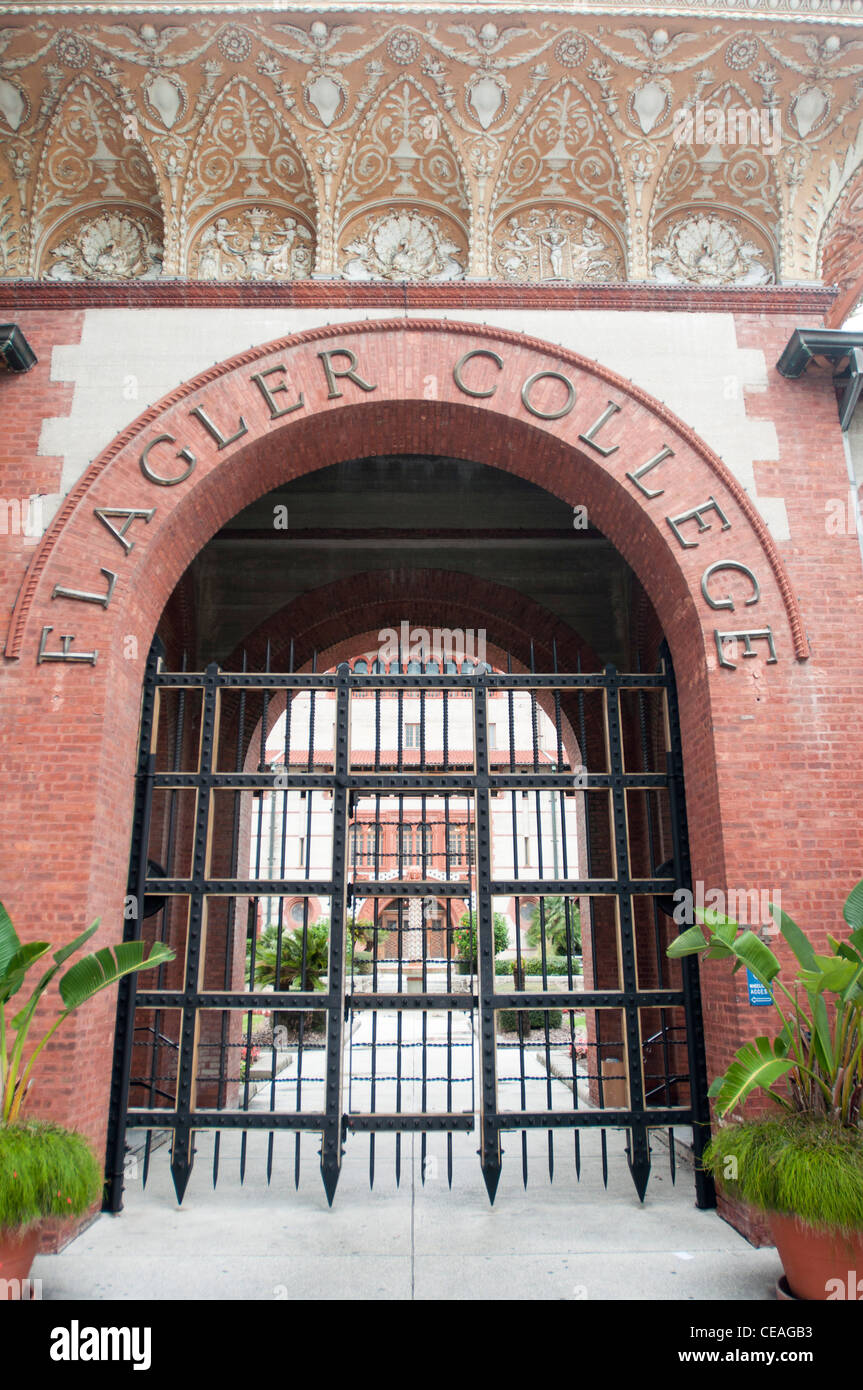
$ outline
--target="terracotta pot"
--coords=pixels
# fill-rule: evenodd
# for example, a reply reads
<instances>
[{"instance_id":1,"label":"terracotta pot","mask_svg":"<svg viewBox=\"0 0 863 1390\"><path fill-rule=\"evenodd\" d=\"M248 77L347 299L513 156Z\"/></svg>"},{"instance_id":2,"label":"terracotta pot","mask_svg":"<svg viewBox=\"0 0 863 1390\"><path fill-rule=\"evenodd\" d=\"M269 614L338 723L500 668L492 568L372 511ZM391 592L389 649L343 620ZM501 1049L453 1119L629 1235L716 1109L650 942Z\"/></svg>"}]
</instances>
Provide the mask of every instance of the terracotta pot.
<instances>
[{"instance_id":1,"label":"terracotta pot","mask_svg":"<svg viewBox=\"0 0 863 1390\"><path fill-rule=\"evenodd\" d=\"M20 1297L20 1292L15 1293L15 1283L19 1286L28 1278L31 1266L38 1250L41 1232L39 1225L28 1229L23 1233L7 1230L0 1231L0 1280L4 1281L5 1297L13 1300Z\"/></svg>"},{"instance_id":2,"label":"terracotta pot","mask_svg":"<svg viewBox=\"0 0 863 1390\"><path fill-rule=\"evenodd\" d=\"M830 1299L863 1299L863 1230L848 1239L835 1231L808 1226L793 1216L770 1213L770 1225L774 1241L780 1255L790 1289L796 1298L812 1301L826 1301Z\"/></svg>"}]
</instances>

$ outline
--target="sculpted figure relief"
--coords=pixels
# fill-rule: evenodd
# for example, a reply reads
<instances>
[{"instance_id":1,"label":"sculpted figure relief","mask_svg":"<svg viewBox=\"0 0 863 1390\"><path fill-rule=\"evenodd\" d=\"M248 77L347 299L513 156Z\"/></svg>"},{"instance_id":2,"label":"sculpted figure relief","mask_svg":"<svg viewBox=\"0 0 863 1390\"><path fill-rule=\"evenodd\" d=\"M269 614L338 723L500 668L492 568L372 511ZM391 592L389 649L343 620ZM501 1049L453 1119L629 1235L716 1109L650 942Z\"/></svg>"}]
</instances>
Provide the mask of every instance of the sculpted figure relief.
<instances>
[{"instance_id":1,"label":"sculpted figure relief","mask_svg":"<svg viewBox=\"0 0 863 1390\"><path fill-rule=\"evenodd\" d=\"M231 220L223 216L218 218L205 229L200 238L197 254L197 278L204 280L244 279L251 280L307 278L312 270L312 234L306 226L293 216L282 216L277 212L254 207Z\"/></svg>"},{"instance_id":2,"label":"sculpted figure relief","mask_svg":"<svg viewBox=\"0 0 863 1390\"><path fill-rule=\"evenodd\" d=\"M548 209L540 207L508 218L497 230L494 240L494 269L506 279L519 281L558 279L581 280L617 280L623 277L622 257L609 232L601 227L596 218L571 209L552 206Z\"/></svg>"}]
</instances>

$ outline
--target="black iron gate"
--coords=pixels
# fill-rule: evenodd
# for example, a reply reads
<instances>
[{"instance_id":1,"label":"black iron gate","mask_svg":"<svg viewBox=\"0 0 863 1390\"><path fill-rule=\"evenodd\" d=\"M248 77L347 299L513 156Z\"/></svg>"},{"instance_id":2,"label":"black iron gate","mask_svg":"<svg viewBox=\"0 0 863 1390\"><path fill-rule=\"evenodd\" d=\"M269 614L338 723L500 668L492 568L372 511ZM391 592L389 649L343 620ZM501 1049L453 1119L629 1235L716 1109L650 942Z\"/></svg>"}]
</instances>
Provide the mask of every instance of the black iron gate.
<instances>
[{"instance_id":1,"label":"black iron gate","mask_svg":"<svg viewBox=\"0 0 863 1390\"><path fill-rule=\"evenodd\" d=\"M195 1136L210 1131L213 1181L230 1154L244 1176L250 1135L264 1131L268 1180L277 1139L293 1146L294 1179L299 1184L302 1135L313 1136L329 1202L333 1201L346 1144L368 1133L370 1181L375 1181L376 1135L392 1134L398 1179L404 1134L420 1134L424 1177L429 1135L445 1135L447 1178L452 1183L454 1134L477 1129L483 1177L493 1201L501 1170L503 1133L520 1132L522 1175L527 1183L529 1130L547 1131L548 1173L554 1173L556 1133L568 1130L579 1175L584 1130L599 1130L603 1177L607 1180L610 1131L623 1131L627 1165L643 1199L651 1166L651 1135L662 1138L675 1176L675 1127L692 1126L696 1161L707 1137L709 1119L696 964L668 961L664 949L675 934L670 894L690 882L675 686L667 651L653 673L514 674L451 659L388 665L368 657L323 674L168 670L154 645L145 680L126 936L166 940L177 952L174 963L121 986L107 1158L107 1209L120 1210L130 1143L146 1180L155 1143L168 1136L176 1196L182 1201L195 1158ZM713 1205L713 1189L696 1164L696 1202Z\"/></svg>"}]
</instances>

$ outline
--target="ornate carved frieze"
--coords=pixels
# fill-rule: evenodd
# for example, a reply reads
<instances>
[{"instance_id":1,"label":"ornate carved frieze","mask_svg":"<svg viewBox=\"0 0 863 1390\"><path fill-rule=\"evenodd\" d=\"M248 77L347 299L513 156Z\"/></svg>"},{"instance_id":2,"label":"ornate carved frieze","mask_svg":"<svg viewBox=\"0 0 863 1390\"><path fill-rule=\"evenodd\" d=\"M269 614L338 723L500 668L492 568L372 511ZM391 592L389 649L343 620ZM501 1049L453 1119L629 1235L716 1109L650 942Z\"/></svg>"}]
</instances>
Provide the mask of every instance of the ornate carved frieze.
<instances>
[{"instance_id":1,"label":"ornate carved frieze","mask_svg":"<svg viewBox=\"0 0 863 1390\"><path fill-rule=\"evenodd\" d=\"M41 274L53 274L54 264L46 248L56 239L56 228L67 219L69 208L99 209L107 204L134 213L147 212L161 221L161 206L155 173L144 145L135 137L101 84L81 76L69 85L47 130L37 172L37 182L31 217L24 222L31 248L31 270Z\"/></svg>"},{"instance_id":2,"label":"ornate carved frieze","mask_svg":"<svg viewBox=\"0 0 863 1390\"><path fill-rule=\"evenodd\" d=\"M772 282L774 275L772 260L766 248L752 239L752 227L738 217L721 216L714 212L698 211L670 221L663 226L652 254L652 271L655 279L668 283L686 283L706 287L725 285L762 285Z\"/></svg>"},{"instance_id":3,"label":"ornate carved frieze","mask_svg":"<svg viewBox=\"0 0 863 1390\"><path fill-rule=\"evenodd\" d=\"M6 13L0 34L0 276L89 274L94 241L76 242L85 224L106 212L148 229L148 246L160 246L163 275L211 279L283 279L317 275L427 280L452 275L531 281L669 278L695 284L817 281L822 274L843 280L843 304L859 295L863 273L853 255L858 213L849 196L863 168L863 29L791 17L792 0L763 0L773 20L750 23L738 6L733 23L693 0L684 18L657 20L647 10L566 15L548 10L489 14L477 9L398 13L352 8L338 15L173 7L171 12ZM101 251L94 261L122 277L131 263L153 274L160 257L135 260L129 236L118 235L127 250ZM838 16L847 0L823 0ZM64 241L76 254L54 255ZM854 261L851 284L842 257Z\"/></svg>"},{"instance_id":4,"label":"ornate carved frieze","mask_svg":"<svg viewBox=\"0 0 863 1390\"><path fill-rule=\"evenodd\" d=\"M203 236L209 236L206 245L217 253L212 220L205 233L201 226L202 213L206 216L215 205L224 208L240 199L293 209L294 240L298 240L297 226L309 231L305 222L297 222L296 212L314 215L315 199L311 176L303 157L272 102L253 83L236 76L225 85L209 107L193 152L185 185L186 192L181 219L181 235L184 241L190 238L200 258ZM263 265L264 251L246 244L244 255L251 254L256 268ZM238 247L245 234L234 225L230 234ZM259 229L250 234L257 243L263 228L263 219ZM245 221L257 214L262 209L251 209Z\"/></svg>"},{"instance_id":5,"label":"ornate carved frieze","mask_svg":"<svg viewBox=\"0 0 863 1390\"><path fill-rule=\"evenodd\" d=\"M362 217L349 225L341 257L341 268L346 278L356 280L374 279L440 281L462 278L465 273L468 253L465 234L452 219L430 214L425 210L414 207Z\"/></svg>"},{"instance_id":6,"label":"ornate carved frieze","mask_svg":"<svg viewBox=\"0 0 863 1390\"><path fill-rule=\"evenodd\" d=\"M827 283L835 284L839 287L836 321L841 322L844 317L855 308L863 292L863 170L861 170L837 204L823 234L821 250L822 260L821 268L823 277Z\"/></svg>"},{"instance_id":7,"label":"ornate carved frieze","mask_svg":"<svg viewBox=\"0 0 863 1390\"><path fill-rule=\"evenodd\" d=\"M50 279L147 279L157 277L162 270L163 248L160 239L161 226L155 217L133 217L123 212L112 211L88 216L78 216L62 227L48 246L46 263L43 271Z\"/></svg>"},{"instance_id":8,"label":"ornate carved frieze","mask_svg":"<svg viewBox=\"0 0 863 1390\"><path fill-rule=\"evenodd\" d=\"M217 214L205 225L196 238L189 259L190 273L199 280L280 280L305 278L312 274L314 239L311 227L284 208L279 209L269 205L232 210L232 215Z\"/></svg>"},{"instance_id":9,"label":"ornate carved frieze","mask_svg":"<svg viewBox=\"0 0 863 1390\"><path fill-rule=\"evenodd\" d=\"M520 282L564 279L578 281L617 281L625 278L624 257L616 236L606 224L593 215L581 210L552 204L547 206L535 206L506 217L498 224L493 238L492 271L498 278Z\"/></svg>"}]
</instances>

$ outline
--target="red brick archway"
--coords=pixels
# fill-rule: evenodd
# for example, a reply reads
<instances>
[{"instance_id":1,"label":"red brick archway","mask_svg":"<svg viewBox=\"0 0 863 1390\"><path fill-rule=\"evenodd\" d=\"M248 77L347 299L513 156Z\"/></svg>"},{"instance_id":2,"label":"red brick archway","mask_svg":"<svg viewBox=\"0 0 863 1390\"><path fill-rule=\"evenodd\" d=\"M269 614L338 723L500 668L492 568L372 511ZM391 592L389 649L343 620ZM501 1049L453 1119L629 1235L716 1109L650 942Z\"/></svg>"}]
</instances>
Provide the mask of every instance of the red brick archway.
<instances>
[{"instance_id":1,"label":"red brick archway","mask_svg":"<svg viewBox=\"0 0 863 1390\"><path fill-rule=\"evenodd\" d=\"M402 572L377 570L345 578L306 592L261 622L223 664L226 669L235 669L264 670L268 651L270 671L290 670L291 654L295 671L311 671L314 658L317 671L325 671L379 647L381 629L398 628L401 620L409 617L413 628L484 628L487 633L487 660L498 669L529 672L532 648L536 671L599 671L601 663L593 649L572 628L529 597L509 587L455 571L424 569ZM220 729L221 747L234 753L236 730L234 703L227 702ZM251 771L260 740L260 719L249 722L244 735L244 766ZM567 756L578 766L578 742L566 708L560 710L562 741ZM268 703L268 728L272 728L286 706L285 693L276 691ZM553 723L555 715L553 697L540 694L538 702Z\"/></svg>"},{"instance_id":2,"label":"red brick archway","mask_svg":"<svg viewBox=\"0 0 863 1390\"><path fill-rule=\"evenodd\" d=\"M587 513L629 562L651 600L671 646L678 676L694 871L709 884L783 882L800 860L781 831L756 843L750 819L772 807L765 786L752 787L751 768L771 765L778 733L800 746L803 734L794 726L795 680L807 650L797 603L774 545L752 503L718 459L672 414L625 380L571 353L507 332L467 324L383 321L321 329L248 352L184 385L144 414L97 460L64 504L34 559L18 599L7 643L7 776L18 794L0 807L0 832L15 870L4 896L24 933L63 940L101 914L107 941L118 937L126 876L141 679L149 643L166 602L194 555L237 511L288 478L371 453L426 453L466 458L518 474ZM45 1058L54 1115L85 1128L101 1143L105 1127L112 1047L112 1002L104 999ZM709 974L705 1008L709 1060L713 1068L752 1026L735 982ZM778 662L765 665L766 647L752 660L721 666L714 632L729 629L771 629ZM761 597L753 610L751 580L727 568L702 589L706 569L730 561L757 577ZM731 597L734 609L716 612L706 595Z\"/></svg>"},{"instance_id":3,"label":"red brick archway","mask_svg":"<svg viewBox=\"0 0 863 1390\"><path fill-rule=\"evenodd\" d=\"M415 569L407 570L372 570L313 587L260 623L224 662L226 669L240 669L243 653L250 669L262 669L269 645L271 670L287 670L293 643L294 670L304 670L316 652L318 670L324 670L367 649L357 644L367 635L370 649L379 646L378 632L408 619L418 627L484 628L501 661L511 656L517 669L529 670L531 644L537 670L552 670L556 653L560 670L575 669L579 659L584 670L599 669L599 657L580 635L549 610L514 588L455 570Z\"/></svg>"}]
</instances>

